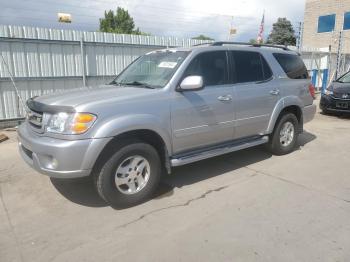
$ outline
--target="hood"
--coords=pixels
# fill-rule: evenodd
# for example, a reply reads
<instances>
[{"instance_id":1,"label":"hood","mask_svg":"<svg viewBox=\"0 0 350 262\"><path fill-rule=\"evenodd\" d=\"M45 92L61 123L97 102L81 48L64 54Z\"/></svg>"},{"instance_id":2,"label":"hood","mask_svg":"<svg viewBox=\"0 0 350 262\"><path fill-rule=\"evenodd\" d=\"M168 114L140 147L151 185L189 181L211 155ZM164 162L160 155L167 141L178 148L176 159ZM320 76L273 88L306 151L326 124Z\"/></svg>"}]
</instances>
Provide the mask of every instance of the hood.
<instances>
[{"instance_id":1,"label":"hood","mask_svg":"<svg viewBox=\"0 0 350 262\"><path fill-rule=\"evenodd\" d=\"M37 102L48 105L53 106L59 106L76 107L82 105L87 105L90 103L94 103L98 102L103 103L114 101L124 100L129 99L134 99L141 96L148 94L152 94L158 90L156 89L150 89L135 87L128 87L108 85L102 85L104 86L81 88L73 89L65 91L58 93L46 95L34 98L35 102Z\"/></svg>"},{"instance_id":2,"label":"hood","mask_svg":"<svg viewBox=\"0 0 350 262\"><path fill-rule=\"evenodd\" d=\"M332 84L333 92L341 94L350 94L350 83L343 83L337 82L333 82Z\"/></svg>"}]
</instances>

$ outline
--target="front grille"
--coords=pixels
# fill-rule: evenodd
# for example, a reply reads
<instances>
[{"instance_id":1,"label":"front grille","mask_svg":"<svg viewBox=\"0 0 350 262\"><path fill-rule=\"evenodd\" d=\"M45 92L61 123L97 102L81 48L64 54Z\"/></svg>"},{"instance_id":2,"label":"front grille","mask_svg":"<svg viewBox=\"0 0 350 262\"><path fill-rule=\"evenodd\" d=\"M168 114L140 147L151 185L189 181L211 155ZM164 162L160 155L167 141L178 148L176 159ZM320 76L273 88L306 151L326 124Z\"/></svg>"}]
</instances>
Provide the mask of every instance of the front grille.
<instances>
[{"instance_id":1,"label":"front grille","mask_svg":"<svg viewBox=\"0 0 350 262\"><path fill-rule=\"evenodd\" d=\"M30 125L37 129L42 129L43 119L43 113L41 112L36 112L32 110L31 109L29 113L28 111L27 119L28 117L28 123L29 121Z\"/></svg>"},{"instance_id":2,"label":"front grille","mask_svg":"<svg viewBox=\"0 0 350 262\"><path fill-rule=\"evenodd\" d=\"M334 92L333 96L336 98L341 99L350 100L350 93L344 93Z\"/></svg>"}]
</instances>

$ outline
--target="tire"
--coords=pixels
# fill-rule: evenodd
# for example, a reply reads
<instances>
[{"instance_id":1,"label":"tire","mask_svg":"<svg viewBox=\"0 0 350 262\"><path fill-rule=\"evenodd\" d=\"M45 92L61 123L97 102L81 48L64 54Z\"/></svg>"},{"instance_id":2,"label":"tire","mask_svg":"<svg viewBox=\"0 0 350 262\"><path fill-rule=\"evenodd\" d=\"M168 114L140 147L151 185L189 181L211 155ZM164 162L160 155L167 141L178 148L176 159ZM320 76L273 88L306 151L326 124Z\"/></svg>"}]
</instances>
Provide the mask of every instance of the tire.
<instances>
[{"instance_id":1,"label":"tire","mask_svg":"<svg viewBox=\"0 0 350 262\"><path fill-rule=\"evenodd\" d=\"M97 191L101 198L105 200L108 204L117 209L126 208L140 204L151 198L159 183L161 175L161 163L160 158L156 149L150 145L139 141L124 141L124 143L119 145L116 149L105 162L99 172L95 173L95 183ZM136 167L132 169L132 171L130 167Z\"/></svg>"},{"instance_id":2,"label":"tire","mask_svg":"<svg viewBox=\"0 0 350 262\"><path fill-rule=\"evenodd\" d=\"M298 121L295 115L291 113L286 113L280 117L277 123L273 132L270 137L270 140L267 146L270 152L275 155L283 155L291 153L294 149L296 145L298 137ZM294 129L292 130L293 134L292 139L289 135L281 137L281 133L282 129L286 127L290 127L290 125L294 126L288 130Z\"/></svg>"}]
</instances>

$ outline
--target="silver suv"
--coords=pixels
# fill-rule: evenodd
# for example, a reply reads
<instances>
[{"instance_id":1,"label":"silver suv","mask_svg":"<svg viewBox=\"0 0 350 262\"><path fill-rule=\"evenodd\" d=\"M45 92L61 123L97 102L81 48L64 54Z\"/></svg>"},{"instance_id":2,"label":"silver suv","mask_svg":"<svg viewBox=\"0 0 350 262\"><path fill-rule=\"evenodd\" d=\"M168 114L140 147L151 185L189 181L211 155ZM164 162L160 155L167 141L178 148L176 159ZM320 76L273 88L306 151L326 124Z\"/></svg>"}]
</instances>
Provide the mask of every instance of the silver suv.
<instances>
[{"instance_id":1,"label":"silver suv","mask_svg":"<svg viewBox=\"0 0 350 262\"><path fill-rule=\"evenodd\" d=\"M316 112L316 107L313 103L314 89L310 82L304 63L298 54L284 47L245 44L239 43L215 42L215 43L187 48L178 48L155 51L145 54L131 64L110 83L98 88L80 89L62 93L32 98L26 102L30 112L18 131L20 153L25 161L37 171L52 177L69 178L88 176L93 177L99 195L113 207L122 208L138 204L151 197L160 180L162 173L166 172L171 173L171 168L265 143L272 153L280 155L292 152L297 142L297 137L303 130L303 124L311 120Z\"/></svg>"}]
</instances>

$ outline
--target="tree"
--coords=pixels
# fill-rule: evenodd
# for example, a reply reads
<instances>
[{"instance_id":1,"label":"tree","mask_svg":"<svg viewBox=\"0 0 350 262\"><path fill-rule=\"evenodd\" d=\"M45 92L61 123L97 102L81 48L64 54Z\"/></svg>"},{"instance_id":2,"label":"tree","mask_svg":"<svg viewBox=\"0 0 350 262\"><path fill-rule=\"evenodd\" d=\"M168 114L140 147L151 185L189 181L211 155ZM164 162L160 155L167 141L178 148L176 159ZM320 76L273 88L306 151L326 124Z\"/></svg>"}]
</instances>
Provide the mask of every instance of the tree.
<instances>
[{"instance_id":1,"label":"tree","mask_svg":"<svg viewBox=\"0 0 350 262\"><path fill-rule=\"evenodd\" d=\"M215 40L211 38L202 34L199 34L201 35L192 38L192 39L201 40Z\"/></svg>"},{"instance_id":2,"label":"tree","mask_svg":"<svg viewBox=\"0 0 350 262\"><path fill-rule=\"evenodd\" d=\"M287 45L295 45L296 41L295 32L291 23L288 19L284 18L278 18L277 22L273 24L273 28L269 36L268 37L267 42L268 44Z\"/></svg>"},{"instance_id":3,"label":"tree","mask_svg":"<svg viewBox=\"0 0 350 262\"><path fill-rule=\"evenodd\" d=\"M104 16L105 17L100 19L100 31L103 32L115 33L126 34L136 34L138 35L145 34L140 31L139 28L135 28L135 24L133 19L128 12L128 11L122 8L118 7L115 13L113 10L105 11Z\"/></svg>"},{"instance_id":4,"label":"tree","mask_svg":"<svg viewBox=\"0 0 350 262\"><path fill-rule=\"evenodd\" d=\"M249 43L252 44L257 44L257 40L253 38L249 40Z\"/></svg>"}]
</instances>

